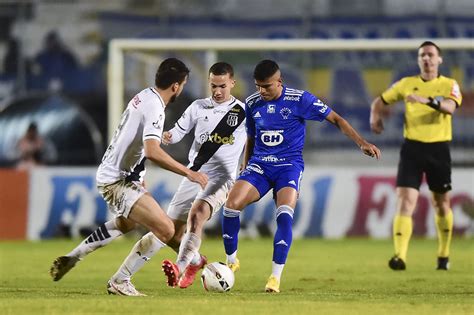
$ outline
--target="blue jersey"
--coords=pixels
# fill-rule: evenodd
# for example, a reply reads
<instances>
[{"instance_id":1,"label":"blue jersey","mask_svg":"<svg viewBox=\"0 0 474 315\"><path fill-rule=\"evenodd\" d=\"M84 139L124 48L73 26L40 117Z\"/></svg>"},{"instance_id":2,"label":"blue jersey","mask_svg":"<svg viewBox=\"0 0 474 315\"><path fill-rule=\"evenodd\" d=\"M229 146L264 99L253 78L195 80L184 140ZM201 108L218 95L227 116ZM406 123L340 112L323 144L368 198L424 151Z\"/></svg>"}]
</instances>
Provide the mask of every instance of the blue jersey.
<instances>
[{"instance_id":1,"label":"blue jersey","mask_svg":"<svg viewBox=\"0 0 474 315\"><path fill-rule=\"evenodd\" d=\"M265 101L257 92L246 99L246 123L248 136L254 139L255 143L252 159L257 159L264 162L285 163L298 162L303 164L302 154L305 136L305 120L312 120L323 121L332 110L318 98L306 91L284 87L281 95L277 100Z\"/></svg>"}]
</instances>

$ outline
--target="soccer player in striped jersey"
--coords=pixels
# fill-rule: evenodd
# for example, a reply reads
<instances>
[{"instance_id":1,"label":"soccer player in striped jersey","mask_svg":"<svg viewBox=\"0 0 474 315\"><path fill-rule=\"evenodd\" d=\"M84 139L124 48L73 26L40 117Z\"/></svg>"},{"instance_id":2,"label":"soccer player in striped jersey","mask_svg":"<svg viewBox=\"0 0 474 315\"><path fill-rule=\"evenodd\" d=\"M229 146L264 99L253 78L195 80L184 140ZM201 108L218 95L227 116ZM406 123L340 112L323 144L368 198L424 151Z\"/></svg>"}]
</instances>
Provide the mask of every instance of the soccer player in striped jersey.
<instances>
[{"instance_id":1,"label":"soccer player in striped jersey","mask_svg":"<svg viewBox=\"0 0 474 315\"><path fill-rule=\"evenodd\" d=\"M287 87L283 83L279 66L273 60L263 60L255 66L254 75L257 92L246 99L246 123L248 136L244 156L246 167L231 190L223 211L223 239L229 267L236 272L240 265L237 255L238 234L240 227L240 213L248 205L258 200L272 189L276 207L277 230L274 235L272 272L265 287L265 292L279 292L281 276L292 241L292 231L293 215L297 200L304 167L302 154L305 136L305 120L328 121L334 124L346 135L354 141L363 153L378 159L381 151L374 145L369 143L354 130L349 123L315 96L308 92Z\"/></svg>"},{"instance_id":2,"label":"soccer player in striped jersey","mask_svg":"<svg viewBox=\"0 0 474 315\"><path fill-rule=\"evenodd\" d=\"M389 260L389 267L394 270L405 270L406 266L408 246L412 231L412 216L415 210L419 194L419 188L425 173L429 188L432 193L432 201L435 212L435 222L438 234L438 247L437 270L449 270L449 252L453 226L453 215L450 205L449 190L451 190L451 162L449 144L452 139L452 113L461 105L462 97L458 84L455 80L439 74L439 66L442 62L441 50L436 44L430 41L426 41L421 44L418 50L418 65L420 69L419 75L402 78L373 101L371 107L370 125L373 132L379 135L383 130L383 114L385 106L403 100L405 104L404 142L401 148L396 185L397 200L396 205L396 213L393 223L393 235L395 255Z\"/></svg>"},{"instance_id":3,"label":"soccer player in striped jersey","mask_svg":"<svg viewBox=\"0 0 474 315\"><path fill-rule=\"evenodd\" d=\"M183 62L174 58L168 58L161 63L157 71L155 79L155 86L145 89L136 95L128 104L121 121L104 155L96 176L98 190L107 203L108 209L116 215L115 219L109 221L102 225L67 255L58 257L51 266L50 273L54 281L58 281L86 255L98 248L107 245L110 241L131 230L138 224L142 225L152 232L149 237L156 247L164 247L174 234L174 227L172 222L156 201L143 186L144 165L145 159L150 160L163 168L184 176L189 180L205 187L208 179L207 175L187 168L176 161L160 147L165 117L165 107L179 96L186 84L189 71ZM108 281L107 292L114 294L139 296L143 294L139 293L127 278L122 281ZM147 253L142 253L145 259Z\"/></svg>"},{"instance_id":4,"label":"soccer player in striped jersey","mask_svg":"<svg viewBox=\"0 0 474 315\"><path fill-rule=\"evenodd\" d=\"M218 62L209 69L209 85L212 95L208 98L196 100L188 107L172 129L163 133L163 143L173 144L179 142L183 137L194 129L194 139L188 155L190 169L205 172L209 177L208 185L203 189L198 185L187 180L183 179L171 201L167 212L174 224L175 234L168 244L179 254L175 263L170 260L164 260L162 266L169 286L174 287L186 288L192 284L198 271L207 263L207 258L199 253L201 242L203 226L223 205L236 178L239 159L246 141L244 104L231 95L231 91L235 84L233 67L229 64L224 62ZM137 242L111 281L119 281L129 280L143 265L144 261L139 253L146 253L147 260L157 253L160 247L153 246L154 241L150 239L152 233L148 233L142 239Z\"/></svg>"}]
</instances>

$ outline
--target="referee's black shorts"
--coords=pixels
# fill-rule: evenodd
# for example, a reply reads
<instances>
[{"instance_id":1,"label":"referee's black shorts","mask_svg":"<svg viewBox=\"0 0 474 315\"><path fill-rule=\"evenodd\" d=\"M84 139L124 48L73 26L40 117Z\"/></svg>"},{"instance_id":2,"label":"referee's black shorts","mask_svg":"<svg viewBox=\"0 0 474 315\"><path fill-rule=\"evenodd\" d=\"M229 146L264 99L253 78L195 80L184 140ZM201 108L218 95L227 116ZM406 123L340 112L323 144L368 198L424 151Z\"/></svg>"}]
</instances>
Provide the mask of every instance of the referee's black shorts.
<instances>
[{"instance_id":1,"label":"referee's black shorts","mask_svg":"<svg viewBox=\"0 0 474 315\"><path fill-rule=\"evenodd\" d=\"M426 143L405 139L400 152L400 159L398 167L397 182L397 187L409 187L419 189L423 178L424 173L430 190L437 193L444 193L451 190L451 159L449 147L449 142L444 142Z\"/></svg>"}]
</instances>

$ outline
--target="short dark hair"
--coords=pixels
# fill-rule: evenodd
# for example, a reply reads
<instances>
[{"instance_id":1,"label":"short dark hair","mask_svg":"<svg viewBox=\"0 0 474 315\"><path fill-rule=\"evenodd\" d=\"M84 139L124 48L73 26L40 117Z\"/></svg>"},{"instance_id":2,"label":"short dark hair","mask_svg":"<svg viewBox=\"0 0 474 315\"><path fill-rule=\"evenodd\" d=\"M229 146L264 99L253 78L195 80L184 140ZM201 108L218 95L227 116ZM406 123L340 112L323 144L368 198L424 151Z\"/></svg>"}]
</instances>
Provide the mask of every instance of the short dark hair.
<instances>
[{"instance_id":1,"label":"short dark hair","mask_svg":"<svg viewBox=\"0 0 474 315\"><path fill-rule=\"evenodd\" d=\"M209 70L209 74L220 75L224 75L229 74L229 75L232 79L234 75L234 71L233 66L228 63L224 62L217 62L211 66Z\"/></svg>"},{"instance_id":2,"label":"short dark hair","mask_svg":"<svg viewBox=\"0 0 474 315\"><path fill-rule=\"evenodd\" d=\"M441 50L434 42L430 41L425 41L419 46L418 50L419 49L426 46L434 46L437 50L438 53L441 57L442 53Z\"/></svg>"},{"instance_id":3,"label":"short dark hair","mask_svg":"<svg viewBox=\"0 0 474 315\"><path fill-rule=\"evenodd\" d=\"M156 87L161 89L165 89L169 88L172 84L176 83L181 84L189 73L190 71L183 62L175 58L168 58L163 61L160 65L156 73L155 78L155 83Z\"/></svg>"},{"instance_id":4,"label":"short dark hair","mask_svg":"<svg viewBox=\"0 0 474 315\"><path fill-rule=\"evenodd\" d=\"M275 61L271 60L261 60L256 66L254 70L254 79L259 80L257 81L262 81L272 76L279 70L279 66L278 65Z\"/></svg>"}]
</instances>

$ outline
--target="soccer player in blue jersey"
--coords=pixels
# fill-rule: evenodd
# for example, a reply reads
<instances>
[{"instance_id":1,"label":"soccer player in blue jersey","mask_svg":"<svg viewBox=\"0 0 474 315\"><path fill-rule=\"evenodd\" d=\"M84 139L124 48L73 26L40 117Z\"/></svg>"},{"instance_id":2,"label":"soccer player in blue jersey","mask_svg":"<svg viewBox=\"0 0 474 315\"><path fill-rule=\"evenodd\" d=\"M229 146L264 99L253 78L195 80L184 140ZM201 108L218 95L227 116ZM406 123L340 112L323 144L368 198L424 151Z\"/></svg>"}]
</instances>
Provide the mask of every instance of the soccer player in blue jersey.
<instances>
[{"instance_id":1,"label":"soccer player in blue jersey","mask_svg":"<svg viewBox=\"0 0 474 315\"><path fill-rule=\"evenodd\" d=\"M246 123L248 136L243 162L246 166L230 192L223 212L224 216L222 225L224 246L227 256L227 264L235 272L240 266L237 256L238 234L240 227L240 212L248 205L258 200L272 188L276 207L277 230L275 231L272 271L265 288L266 292L280 292L280 279L292 241L292 231L293 215L297 200L304 167L302 154L305 136L305 120L328 121L337 126L341 131L355 142L363 153L378 159L381 153L375 145L369 143L358 134L349 123L315 96L308 92L287 87L283 85L281 74L278 64L271 60L263 60L255 66L254 75L257 92L246 99Z\"/></svg>"}]
</instances>

